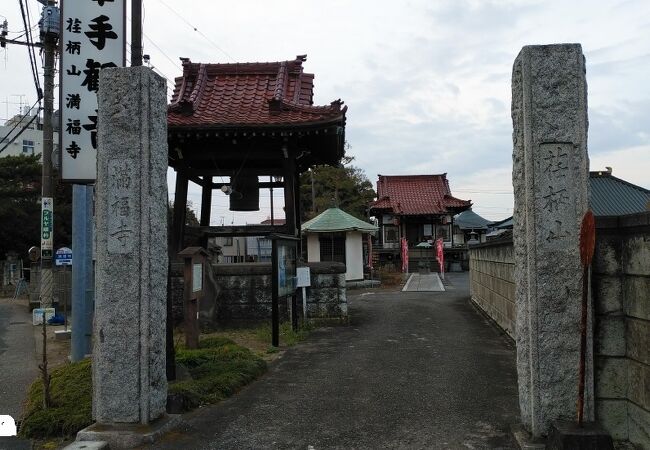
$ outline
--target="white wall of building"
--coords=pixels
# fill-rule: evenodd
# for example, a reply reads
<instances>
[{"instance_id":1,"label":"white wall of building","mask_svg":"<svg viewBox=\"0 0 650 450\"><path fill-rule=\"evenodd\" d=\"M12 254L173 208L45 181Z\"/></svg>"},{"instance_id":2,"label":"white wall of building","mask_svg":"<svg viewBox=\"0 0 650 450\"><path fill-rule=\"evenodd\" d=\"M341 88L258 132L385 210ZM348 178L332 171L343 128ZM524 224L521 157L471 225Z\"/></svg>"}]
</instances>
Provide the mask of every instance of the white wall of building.
<instances>
[{"instance_id":1,"label":"white wall of building","mask_svg":"<svg viewBox=\"0 0 650 450\"><path fill-rule=\"evenodd\" d=\"M319 235L314 233L315 234L307 234L307 262L320 262L320 248Z\"/></svg>"},{"instance_id":2,"label":"white wall of building","mask_svg":"<svg viewBox=\"0 0 650 450\"><path fill-rule=\"evenodd\" d=\"M346 233L346 280L361 280L364 278L363 271L363 256L362 237L362 233L357 231L350 231Z\"/></svg>"},{"instance_id":3,"label":"white wall of building","mask_svg":"<svg viewBox=\"0 0 650 450\"><path fill-rule=\"evenodd\" d=\"M222 254L219 257L219 262L227 263L242 262L246 261L247 252L246 237L226 237L218 236L220 237L211 238L215 244L221 247Z\"/></svg>"},{"instance_id":4,"label":"white wall of building","mask_svg":"<svg viewBox=\"0 0 650 450\"><path fill-rule=\"evenodd\" d=\"M39 118L30 124L28 129L22 132L0 155L0 157L26 155L31 155L40 154L42 162L43 142L43 133L39 124ZM0 140L6 136L5 140L0 141L0 148L2 148L16 136L34 115L16 116L6 121L5 125L0 126ZM56 167L58 160L58 133L55 132L53 137L54 145L54 151L53 160Z\"/></svg>"},{"instance_id":5,"label":"white wall of building","mask_svg":"<svg viewBox=\"0 0 650 450\"><path fill-rule=\"evenodd\" d=\"M345 256L346 258L346 280L358 280L363 279L363 237L361 232L355 231L346 232ZM320 262L320 249L319 234L315 233L311 233L307 235L307 262Z\"/></svg>"}]
</instances>

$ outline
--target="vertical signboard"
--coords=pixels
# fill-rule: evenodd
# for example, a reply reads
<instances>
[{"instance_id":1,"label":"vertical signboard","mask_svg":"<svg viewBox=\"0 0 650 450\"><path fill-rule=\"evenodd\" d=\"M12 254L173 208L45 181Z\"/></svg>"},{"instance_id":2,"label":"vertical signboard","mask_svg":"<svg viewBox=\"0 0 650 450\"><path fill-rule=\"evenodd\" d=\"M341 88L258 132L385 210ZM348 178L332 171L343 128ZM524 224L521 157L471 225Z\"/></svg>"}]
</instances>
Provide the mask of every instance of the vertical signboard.
<instances>
[{"instance_id":1,"label":"vertical signboard","mask_svg":"<svg viewBox=\"0 0 650 450\"><path fill-rule=\"evenodd\" d=\"M297 266L296 255L296 241L289 241L279 240L277 248L278 252L278 277L277 281L278 285L278 296L283 297L295 294L296 284L296 270Z\"/></svg>"},{"instance_id":2,"label":"vertical signboard","mask_svg":"<svg viewBox=\"0 0 650 450\"><path fill-rule=\"evenodd\" d=\"M53 199L50 197L42 197L41 231L41 256L44 258L52 258L53 246L53 238L52 234L53 230Z\"/></svg>"},{"instance_id":3,"label":"vertical signboard","mask_svg":"<svg viewBox=\"0 0 650 450\"><path fill-rule=\"evenodd\" d=\"M61 126L60 130L61 176L64 181L82 183L94 183L96 178L97 126L97 94L99 86L99 73L102 68L124 66L125 60L126 26L125 22L126 0L63 0L61 18L62 16L60 47L61 62L60 77L60 106Z\"/></svg>"}]
</instances>

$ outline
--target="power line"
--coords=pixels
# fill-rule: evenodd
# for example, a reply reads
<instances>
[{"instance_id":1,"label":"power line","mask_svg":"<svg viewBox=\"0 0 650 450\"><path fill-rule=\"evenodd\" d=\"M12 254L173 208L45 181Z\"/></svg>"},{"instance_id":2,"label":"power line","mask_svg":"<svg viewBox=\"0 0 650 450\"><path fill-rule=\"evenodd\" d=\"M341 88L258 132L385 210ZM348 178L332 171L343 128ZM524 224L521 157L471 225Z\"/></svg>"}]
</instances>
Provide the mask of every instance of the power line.
<instances>
[{"instance_id":1,"label":"power line","mask_svg":"<svg viewBox=\"0 0 650 450\"><path fill-rule=\"evenodd\" d=\"M467 193L478 194L488 194L493 195L491 194L500 195L513 195L513 191L500 191L478 190L472 190L454 189L453 192Z\"/></svg>"},{"instance_id":2,"label":"power line","mask_svg":"<svg viewBox=\"0 0 650 450\"><path fill-rule=\"evenodd\" d=\"M169 84L174 85L174 83L163 73L157 67L153 66L148 66L157 73L164 78L165 78L168 83L166 83L167 90L172 94L173 94L173 88ZM130 44L127 40L126 50L127 48L127 58L131 59L130 58L131 54L130 48Z\"/></svg>"},{"instance_id":3,"label":"power line","mask_svg":"<svg viewBox=\"0 0 650 450\"><path fill-rule=\"evenodd\" d=\"M37 62L33 47L33 41L31 33L31 20L29 17L28 3L23 4L23 0L19 0L20 9L25 31L26 32L25 37L28 44L28 53L30 61L30 64L37 94L37 98L40 100L43 96L42 90L40 84L40 80L38 76Z\"/></svg>"},{"instance_id":4,"label":"power line","mask_svg":"<svg viewBox=\"0 0 650 450\"><path fill-rule=\"evenodd\" d=\"M196 32L199 34L207 41L227 57L234 62L236 62L235 58L234 58L203 33L183 16L170 6L163 0L156 0L169 9L173 13L178 17Z\"/></svg>"},{"instance_id":5,"label":"power line","mask_svg":"<svg viewBox=\"0 0 650 450\"><path fill-rule=\"evenodd\" d=\"M161 52L164 57L169 61L177 68L182 71L182 66L177 62L179 61L175 61L164 52L146 33L143 33L144 37L157 49Z\"/></svg>"},{"instance_id":6,"label":"power line","mask_svg":"<svg viewBox=\"0 0 650 450\"><path fill-rule=\"evenodd\" d=\"M30 113L34 108L39 101L38 99L34 104L21 118L12 128L1 140L0 138L0 143L7 139L11 134Z\"/></svg>"}]
</instances>

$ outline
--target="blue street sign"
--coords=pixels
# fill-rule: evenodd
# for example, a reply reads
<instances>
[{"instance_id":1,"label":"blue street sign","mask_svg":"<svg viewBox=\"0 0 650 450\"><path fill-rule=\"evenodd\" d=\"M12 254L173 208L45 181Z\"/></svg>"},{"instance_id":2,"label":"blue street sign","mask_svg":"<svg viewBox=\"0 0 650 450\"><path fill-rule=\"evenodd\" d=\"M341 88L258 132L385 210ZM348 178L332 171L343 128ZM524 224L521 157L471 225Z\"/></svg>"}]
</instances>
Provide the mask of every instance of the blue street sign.
<instances>
[{"instance_id":1,"label":"blue street sign","mask_svg":"<svg viewBox=\"0 0 650 450\"><path fill-rule=\"evenodd\" d=\"M55 264L58 266L72 265L72 250L66 247L62 247L57 250L54 256Z\"/></svg>"}]
</instances>

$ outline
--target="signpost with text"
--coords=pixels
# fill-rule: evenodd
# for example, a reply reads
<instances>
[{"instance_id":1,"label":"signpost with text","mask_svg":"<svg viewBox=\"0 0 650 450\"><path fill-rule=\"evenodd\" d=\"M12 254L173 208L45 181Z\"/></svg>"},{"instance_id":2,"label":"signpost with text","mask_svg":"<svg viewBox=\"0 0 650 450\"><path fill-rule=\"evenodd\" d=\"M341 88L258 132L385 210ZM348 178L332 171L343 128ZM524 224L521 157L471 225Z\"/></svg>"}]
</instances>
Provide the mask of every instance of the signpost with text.
<instances>
[{"instance_id":1,"label":"signpost with text","mask_svg":"<svg viewBox=\"0 0 650 450\"><path fill-rule=\"evenodd\" d=\"M99 73L102 68L125 66L126 23L125 18L126 4L125 0L64 0L62 4L62 31L60 43L61 66L60 75L61 90L60 94L61 128L60 136L61 176L64 181L80 183L94 183L96 178L97 130L97 94L99 87Z\"/></svg>"}]
</instances>

